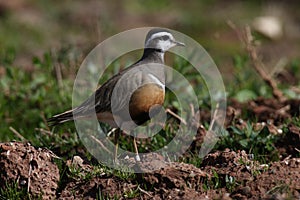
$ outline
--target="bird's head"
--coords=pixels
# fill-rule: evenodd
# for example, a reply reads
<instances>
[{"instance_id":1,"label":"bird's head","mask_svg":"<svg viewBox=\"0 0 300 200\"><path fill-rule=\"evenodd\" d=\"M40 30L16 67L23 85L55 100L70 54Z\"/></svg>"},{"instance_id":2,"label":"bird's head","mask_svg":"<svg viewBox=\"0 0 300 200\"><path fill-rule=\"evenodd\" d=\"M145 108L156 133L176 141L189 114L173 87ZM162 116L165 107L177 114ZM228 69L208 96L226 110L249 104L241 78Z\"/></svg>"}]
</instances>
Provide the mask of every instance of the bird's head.
<instances>
[{"instance_id":1,"label":"bird's head","mask_svg":"<svg viewBox=\"0 0 300 200\"><path fill-rule=\"evenodd\" d=\"M156 49L161 51L164 52L175 46L185 46L185 44L180 42L176 41L172 34L167 30L165 29L157 29L157 28L149 31L146 37L145 44L145 48L147 48Z\"/></svg>"}]
</instances>

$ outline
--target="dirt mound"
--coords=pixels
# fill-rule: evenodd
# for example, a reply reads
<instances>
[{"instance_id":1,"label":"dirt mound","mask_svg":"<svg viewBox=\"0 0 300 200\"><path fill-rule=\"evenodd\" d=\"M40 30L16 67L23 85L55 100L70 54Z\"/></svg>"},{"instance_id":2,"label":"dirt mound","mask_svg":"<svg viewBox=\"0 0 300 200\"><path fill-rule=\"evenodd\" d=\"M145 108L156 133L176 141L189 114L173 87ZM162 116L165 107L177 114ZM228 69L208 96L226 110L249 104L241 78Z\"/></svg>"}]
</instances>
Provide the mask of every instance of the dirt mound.
<instances>
[{"instance_id":1,"label":"dirt mound","mask_svg":"<svg viewBox=\"0 0 300 200\"><path fill-rule=\"evenodd\" d=\"M135 199L167 199L175 197L178 199L193 199L201 197L201 193L196 191L201 189L201 185L198 184L205 178L209 176L209 175L192 165L181 163L171 162L169 163L165 162L162 169L151 172L148 170L155 167L153 166L159 163L164 161L157 161L156 163L151 163L135 164L137 168L139 164L139 168L148 171L148 173L136 174L134 178L130 178L126 180L104 173L100 176L96 176L84 181L80 180L70 182L62 192L59 199L64 199L67 197L82 199L82 198L95 199L97 194L106 197L119 199L121 197L135 197ZM150 160L150 157L158 158L157 154L153 153L142 159ZM144 188L149 188L149 190L142 189L141 186Z\"/></svg>"},{"instance_id":2,"label":"dirt mound","mask_svg":"<svg viewBox=\"0 0 300 200\"><path fill-rule=\"evenodd\" d=\"M25 188L35 197L41 196L45 199L51 199L55 198L64 199L88 199L105 198L128 199L257 199L261 198L268 199L294 199L300 198L300 158L294 158L288 157L282 161L278 162L273 162L269 165L263 164L253 160L253 155L248 154L244 151L239 151L235 152L230 150L220 151L208 154L203 160L199 168L192 165L178 162L172 162L158 161L165 164L160 170L150 171L156 163L151 163L151 157L158 158L155 153L147 155L144 159L148 160L149 162L139 167L148 171L147 173L133 174L128 173L128 176L121 176L117 173L109 173L102 168L99 169L86 163L78 156L74 157L73 161L66 161L67 173L78 171L78 178L69 178L64 180L64 184L60 184L62 188L58 188L59 174L57 166L52 161L53 153L47 150L37 149L26 143L11 142L0 144L0 163L1 169L0 176L1 180L0 187L3 188L10 183L17 183L19 188Z\"/></svg>"},{"instance_id":3,"label":"dirt mound","mask_svg":"<svg viewBox=\"0 0 300 200\"><path fill-rule=\"evenodd\" d=\"M249 155L242 151L237 152L226 150L227 151L211 153L205 157L200 168L194 166L189 164L173 162L165 165L162 169L142 174L137 174L130 178L122 179L115 176L104 173L99 176L95 176L87 180L80 180L69 182L61 194L60 199L68 198L75 199L93 199L100 196L102 197L128 199L128 198L135 199L257 199L261 198L270 199L300 198L300 159L292 158L288 158L280 162L275 162L269 165L263 164L253 160L253 155Z\"/></svg>"},{"instance_id":4,"label":"dirt mound","mask_svg":"<svg viewBox=\"0 0 300 200\"><path fill-rule=\"evenodd\" d=\"M291 159L287 159L283 161L279 162L275 162L271 164L263 171L257 175L256 174L255 179L248 182L244 185L241 185L231 196L235 198L239 198L243 197L245 199L251 198L254 199L262 198L277 199L300 199L300 159L293 158Z\"/></svg>"},{"instance_id":5,"label":"dirt mound","mask_svg":"<svg viewBox=\"0 0 300 200\"><path fill-rule=\"evenodd\" d=\"M37 149L32 146L29 143L11 142L9 143L0 143L0 188L4 188L8 185L18 184L17 185L18 188L22 188L28 191L32 196L36 198L42 196L42 199L51 199L55 198L59 180L59 171L57 166L52 161L53 154L51 151L44 149Z\"/></svg>"},{"instance_id":6,"label":"dirt mound","mask_svg":"<svg viewBox=\"0 0 300 200\"><path fill-rule=\"evenodd\" d=\"M263 164L259 164L258 162L251 159L252 155L247 155L244 151L236 152L228 150L224 152L216 152L207 156L203 161L201 169L210 174L214 179L213 183L216 184L222 185L221 189L226 189L226 191L231 193L230 196L234 199L260 199L258 198L273 199L300 198L300 158L288 158L280 162L274 162L269 165Z\"/></svg>"}]
</instances>

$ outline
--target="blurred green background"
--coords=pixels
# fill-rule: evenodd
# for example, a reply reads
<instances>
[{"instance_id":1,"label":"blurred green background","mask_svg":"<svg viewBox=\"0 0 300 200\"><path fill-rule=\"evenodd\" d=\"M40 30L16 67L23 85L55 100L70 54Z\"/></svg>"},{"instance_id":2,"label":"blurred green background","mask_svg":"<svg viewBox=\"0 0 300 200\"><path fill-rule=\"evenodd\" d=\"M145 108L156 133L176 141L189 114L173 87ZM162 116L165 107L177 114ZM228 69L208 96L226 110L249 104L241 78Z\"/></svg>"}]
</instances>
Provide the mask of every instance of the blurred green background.
<instances>
[{"instance_id":1,"label":"blurred green background","mask_svg":"<svg viewBox=\"0 0 300 200\"><path fill-rule=\"evenodd\" d=\"M2 0L0 4L0 141L12 140L16 137L12 132L12 127L28 139L33 140L37 137L38 128L49 130L45 121L47 117L65 110L71 108L72 85L78 68L81 62L88 52L106 38L125 30L139 27L150 26L164 27L176 30L190 36L199 42L208 52L216 63L223 76L229 95L234 97L245 94L251 97L262 95L268 96L267 87L258 79L254 69L249 68L250 63L241 43L233 30L227 24L228 19L239 26L252 25L255 19L260 16L275 16L279 21L283 34L274 40L263 35L257 34L260 44L259 53L271 74L276 66L292 68L294 73L299 72L300 28L300 1L239 1L231 0L227 1L207 0L200 1L190 0L180 0L176 1L166 0L155 1L137 0L118 1L90 0L83 1L75 0L40 0L12 0L8 1ZM248 89L241 94L237 93L242 89ZM257 91L251 92L255 87ZM296 94L290 94L292 98Z\"/></svg>"},{"instance_id":2,"label":"blurred green background","mask_svg":"<svg viewBox=\"0 0 300 200\"><path fill-rule=\"evenodd\" d=\"M225 59L238 51L241 46L236 36L227 25L226 21L231 20L235 23L244 25L251 24L257 16L277 16L282 23L285 33L281 39L265 46L272 45L269 54L279 52L282 56L294 56L299 52L300 30L300 15L299 11L300 5L298 1L241 1L227 1L207 0L201 1L185 0L173 1L169 0L153 1L135 0L123 1L113 0L109 1L93 0L83 1L75 0L55 1L14 0L0 2L0 39L1 49L14 49L16 53L16 64L30 67L32 55L41 56L49 49L58 49L71 45L82 46L90 49L108 37L128 29L146 26L157 26L171 28L182 32L194 38L208 50L216 60ZM219 63L220 68L223 69L223 64Z\"/></svg>"}]
</instances>

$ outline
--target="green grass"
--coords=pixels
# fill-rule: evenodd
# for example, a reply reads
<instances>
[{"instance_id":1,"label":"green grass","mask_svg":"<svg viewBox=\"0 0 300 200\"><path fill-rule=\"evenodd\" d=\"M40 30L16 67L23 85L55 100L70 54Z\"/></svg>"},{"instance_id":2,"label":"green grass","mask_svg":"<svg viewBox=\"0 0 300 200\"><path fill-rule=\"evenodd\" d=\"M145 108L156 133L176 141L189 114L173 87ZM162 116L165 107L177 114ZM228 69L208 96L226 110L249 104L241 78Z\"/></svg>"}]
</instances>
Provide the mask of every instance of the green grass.
<instances>
[{"instance_id":1,"label":"green grass","mask_svg":"<svg viewBox=\"0 0 300 200\"><path fill-rule=\"evenodd\" d=\"M290 185L287 184L283 182L281 183L277 183L279 184L275 186L266 192L266 194L271 195L281 194L285 194L287 195L286 199L293 199L293 195L290 188Z\"/></svg>"},{"instance_id":2,"label":"green grass","mask_svg":"<svg viewBox=\"0 0 300 200\"><path fill-rule=\"evenodd\" d=\"M20 188L18 183L16 182L14 183L6 183L6 184L5 188L0 188L0 198L1 200L12 199L22 199L26 200L37 199L42 199L42 196L33 197L32 195L27 192L27 188Z\"/></svg>"},{"instance_id":3,"label":"green grass","mask_svg":"<svg viewBox=\"0 0 300 200\"><path fill-rule=\"evenodd\" d=\"M18 66L13 66L12 62L14 56L13 52L9 51L3 53L0 57L4 73L0 80L0 87L1 91L0 98L0 103L1 107L0 112L0 117L4 122L1 127L0 141L7 141L11 140L15 137L9 129L9 127L13 127L28 140L35 141L36 135L37 135L36 128L48 129L45 123L45 119L63 110L71 105L72 84L72 80L68 79L67 74L69 69L66 69L68 57L64 57L65 60L60 60L51 53L45 53L43 59L33 58L33 67L32 71L26 71ZM62 80L62 86L60 89L53 66L57 64L58 62L61 67L64 78ZM67 72L63 72L64 69Z\"/></svg>"},{"instance_id":4,"label":"green grass","mask_svg":"<svg viewBox=\"0 0 300 200\"><path fill-rule=\"evenodd\" d=\"M207 176L204 181L203 188L206 191L216 189L224 188L224 187L228 189L228 191L234 191L234 189L241 183L237 183L234 177L230 176L226 174L227 175L219 175L214 169L213 172L213 176L209 178Z\"/></svg>"},{"instance_id":5,"label":"green grass","mask_svg":"<svg viewBox=\"0 0 300 200\"><path fill-rule=\"evenodd\" d=\"M280 137L270 133L267 127L265 127L260 130L254 130L253 125L249 121L244 129L233 126L230 127L228 131L225 131L217 145L219 149L230 148L235 151L243 149L249 154L254 154L254 158L262 163L265 163L271 161L275 161L279 159L279 155L274 145L276 141L280 139Z\"/></svg>"},{"instance_id":6,"label":"green grass","mask_svg":"<svg viewBox=\"0 0 300 200\"><path fill-rule=\"evenodd\" d=\"M27 140L32 142L37 145L46 146L52 149L60 145L67 150L74 145L78 145L79 143L73 123L69 123L55 128L49 128L46 123L46 118L71 108L72 101L71 100L73 79L80 64L80 60L71 60L79 54L83 54L74 49L70 48L66 48L56 52L46 52L42 58L33 58L33 67L32 71L27 71L17 66L13 66L14 54L13 50L3 51L0 56L1 65L4 70L4 74L0 80L0 90L5 92L0 93L0 118L3 122L0 129L0 141L7 141L18 139L8 127L12 127L18 131ZM274 150L273 144L277 138L273 136L265 129L257 132L252 129L251 123L256 121L249 116L244 116L248 120L248 125L245 130L240 130L233 125L229 130L224 132L223 137L219 144L219 148L231 147L235 150L240 149L245 149L252 153L259 155L266 155ZM265 84L256 78L252 78L254 72L249 69L249 61L247 57L238 55L234 56L235 70L236 77L230 85L226 85L226 88L229 92L229 97L235 97L239 96L241 100L245 100L259 96L271 96L270 92ZM187 62L179 58L175 58L174 68L185 76L193 86L197 95L201 108L209 108L209 94L203 81L200 76L195 76L196 72ZM177 125L176 119L169 116L167 120L167 126L156 135L151 141L146 141L139 147L141 152L153 151L160 148L169 142L173 137L177 129ZM180 110L179 105L174 94L167 92L165 102L165 106L174 108ZM104 80L118 71L121 63L115 62L106 72ZM120 142L123 149L133 150L130 138L123 137ZM58 64L63 78L58 80L55 69ZM293 61L291 67L295 72L299 66L299 62ZM66 137L61 137L65 134L69 135ZM250 94L244 93L248 90Z\"/></svg>"}]
</instances>

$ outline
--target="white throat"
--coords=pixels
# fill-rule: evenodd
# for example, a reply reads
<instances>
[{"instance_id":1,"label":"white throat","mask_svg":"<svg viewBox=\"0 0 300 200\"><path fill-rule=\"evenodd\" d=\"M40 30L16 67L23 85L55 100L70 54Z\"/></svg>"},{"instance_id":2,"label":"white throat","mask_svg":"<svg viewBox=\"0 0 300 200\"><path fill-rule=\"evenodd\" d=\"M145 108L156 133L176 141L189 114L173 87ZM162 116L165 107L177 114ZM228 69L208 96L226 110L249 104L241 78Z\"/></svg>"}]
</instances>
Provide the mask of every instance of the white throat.
<instances>
[{"instance_id":1,"label":"white throat","mask_svg":"<svg viewBox=\"0 0 300 200\"><path fill-rule=\"evenodd\" d=\"M162 61L164 62L164 52L159 52L159 55Z\"/></svg>"}]
</instances>

